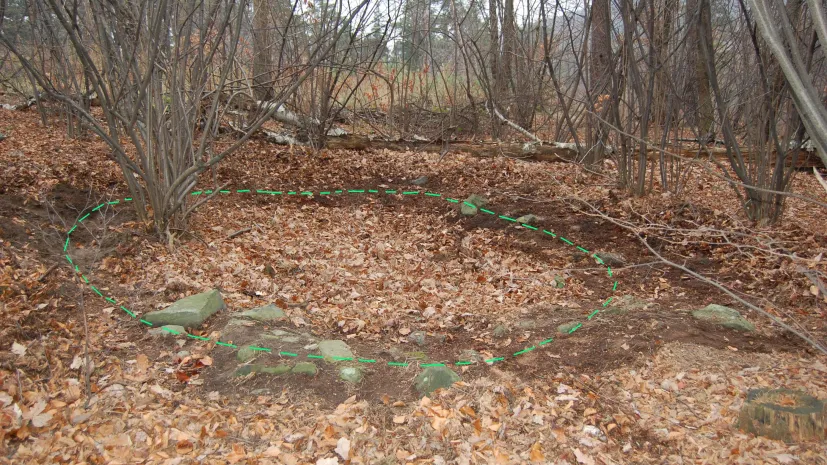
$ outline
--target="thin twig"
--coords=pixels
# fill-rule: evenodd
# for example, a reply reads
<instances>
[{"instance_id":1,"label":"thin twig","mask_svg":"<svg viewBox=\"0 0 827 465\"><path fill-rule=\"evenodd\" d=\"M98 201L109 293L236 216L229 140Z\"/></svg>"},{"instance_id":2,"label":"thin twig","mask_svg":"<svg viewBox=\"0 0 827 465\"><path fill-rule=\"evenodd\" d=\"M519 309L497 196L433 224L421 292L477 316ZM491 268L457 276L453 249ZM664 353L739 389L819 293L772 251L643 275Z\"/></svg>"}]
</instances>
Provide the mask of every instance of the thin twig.
<instances>
[{"instance_id":1,"label":"thin twig","mask_svg":"<svg viewBox=\"0 0 827 465\"><path fill-rule=\"evenodd\" d=\"M232 239L245 233L251 231L252 227L247 227L242 229L241 229L232 233L227 236L228 239Z\"/></svg>"}]
</instances>

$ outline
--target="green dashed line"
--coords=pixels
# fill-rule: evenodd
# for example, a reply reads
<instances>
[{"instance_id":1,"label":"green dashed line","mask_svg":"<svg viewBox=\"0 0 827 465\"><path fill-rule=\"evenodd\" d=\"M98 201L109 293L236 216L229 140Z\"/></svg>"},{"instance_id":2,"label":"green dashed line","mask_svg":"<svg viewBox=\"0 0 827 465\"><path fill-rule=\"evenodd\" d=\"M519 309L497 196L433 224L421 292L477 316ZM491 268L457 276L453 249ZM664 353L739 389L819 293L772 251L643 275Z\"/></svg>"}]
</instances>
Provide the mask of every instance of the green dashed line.
<instances>
[{"instance_id":1,"label":"green dashed line","mask_svg":"<svg viewBox=\"0 0 827 465\"><path fill-rule=\"evenodd\" d=\"M133 318L136 318L137 316L136 314L128 309L124 306L120 306L120 308L130 316Z\"/></svg>"},{"instance_id":2,"label":"green dashed line","mask_svg":"<svg viewBox=\"0 0 827 465\"><path fill-rule=\"evenodd\" d=\"M532 351L535 350L536 346L532 346L519 351L514 353L513 356L518 356Z\"/></svg>"},{"instance_id":3,"label":"green dashed line","mask_svg":"<svg viewBox=\"0 0 827 465\"><path fill-rule=\"evenodd\" d=\"M92 212L98 211L107 205L118 205L122 200L116 200L103 203L97 206L80 218L67 233L63 251L67 252L70 242L70 235L75 232L80 224L91 216ZM65 254L67 261L74 266L75 270L92 291L109 302L117 305L117 301L112 297L104 296L98 288L90 284L88 279L73 262L71 256ZM498 215L493 211L478 207L469 201L462 201L463 204L477 208L481 211L507 221L516 222L521 226L534 231L541 229L526 223L519 223L516 219L503 215ZM441 197L452 203L460 203L461 200L445 197L440 193L416 191L401 191L402 195L416 195L423 194L429 197ZM532 351L554 341L553 337L540 342L535 345L513 353L515 357ZM576 246L569 240L564 237L560 236L560 240L575 247L582 252L591 255L598 263L605 265L603 261L599 256L580 246ZM337 361L357 361L361 363L377 363L377 359L371 359L348 357L330 357ZM350 189L347 193L380 193L375 189ZM283 191L275 191L256 189L255 193L273 195L282 195ZM311 196L315 194L310 191L287 191L288 195L300 195ZM419 367L445 367L446 363L420 363ZM387 362L387 366L406 367L412 365L407 362ZM216 345L237 349L236 344L219 341L215 341ZM212 341L207 337L185 333L189 338L205 341ZM506 359L505 357L495 357L483 361L489 365ZM475 365L474 361L461 360L453 363L457 366ZM320 191L318 195L342 194L344 190L338 189L334 191ZM272 353L272 349L254 346L248 346L251 350ZM133 318L138 318L137 314L122 305L119 308ZM192 196L212 194L213 190L193 191ZM279 355L290 357L300 357L296 353L281 351ZM587 316L587 320L592 320L600 311L599 307ZM166 332L176 335L183 334L171 328L161 327ZM579 323L567 332L570 334L581 328L584 323ZM307 359L324 359L322 355L308 354ZM543 228L542 233L557 238L556 234ZM251 189L237 189L234 193L251 193ZM138 319L142 324L152 327L152 323L144 319ZM603 303L603 307L609 306L614 297L610 297ZM386 189L385 194L398 194L398 190ZM618 281L613 281L612 291L617 291ZM229 194L234 192L229 190L218 190L223 194ZM610 267L606 266L608 275L612 277L612 271ZM131 197L123 198L124 202L133 201Z\"/></svg>"}]
</instances>

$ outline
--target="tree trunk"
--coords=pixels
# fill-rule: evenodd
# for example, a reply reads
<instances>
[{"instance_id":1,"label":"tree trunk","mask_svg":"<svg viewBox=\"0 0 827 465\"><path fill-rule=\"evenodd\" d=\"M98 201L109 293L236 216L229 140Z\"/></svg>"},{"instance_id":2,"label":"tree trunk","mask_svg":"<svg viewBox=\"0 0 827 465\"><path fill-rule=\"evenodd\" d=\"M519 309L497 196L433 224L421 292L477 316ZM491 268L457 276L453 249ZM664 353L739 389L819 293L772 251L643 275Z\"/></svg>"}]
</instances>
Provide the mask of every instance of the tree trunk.
<instances>
[{"instance_id":1,"label":"tree trunk","mask_svg":"<svg viewBox=\"0 0 827 465\"><path fill-rule=\"evenodd\" d=\"M270 101L274 96L273 90L272 73L273 69L272 62L270 27L269 21L270 13L268 0L254 0L253 5L254 10L253 19L253 90L256 100L263 101Z\"/></svg>"},{"instance_id":2,"label":"tree trunk","mask_svg":"<svg viewBox=\"0 0 827 465\"><path fill-rule=\"evenodd\" d=\"M605 155L605 146L608 136L607 127L599 120L608 115L612 103L609 94L612 77L612 60L610 10L610 0L594 0L591 9L591 44L589 62L589 94L591 98L593 107L588 109L601 116L588 115L589 151L584 161L587 164L595 164L601 161Z\"/></svg>"}]
</instances>

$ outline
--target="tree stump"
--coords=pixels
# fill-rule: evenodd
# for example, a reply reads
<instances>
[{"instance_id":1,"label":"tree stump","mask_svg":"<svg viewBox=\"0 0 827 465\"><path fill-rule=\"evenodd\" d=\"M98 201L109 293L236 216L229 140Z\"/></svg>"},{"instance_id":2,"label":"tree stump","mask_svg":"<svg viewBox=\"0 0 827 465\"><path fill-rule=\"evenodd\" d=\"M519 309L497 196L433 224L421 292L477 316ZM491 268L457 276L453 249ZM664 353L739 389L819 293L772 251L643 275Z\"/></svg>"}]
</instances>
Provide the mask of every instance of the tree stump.
<instances>
[{"instance_id":1,"label":"tree stump","mask_svg":"<svg viewBox=\"0 0 827 465\"><path fill-rule=\"evenodd\" d=\"M748 391L747 400L740 412L738 423L738 427L743 431L790 443L811 441L816 440L823 441L825 437L825 403L803 392L784 389L756 389Z\"/></svg>"}]
</instances>

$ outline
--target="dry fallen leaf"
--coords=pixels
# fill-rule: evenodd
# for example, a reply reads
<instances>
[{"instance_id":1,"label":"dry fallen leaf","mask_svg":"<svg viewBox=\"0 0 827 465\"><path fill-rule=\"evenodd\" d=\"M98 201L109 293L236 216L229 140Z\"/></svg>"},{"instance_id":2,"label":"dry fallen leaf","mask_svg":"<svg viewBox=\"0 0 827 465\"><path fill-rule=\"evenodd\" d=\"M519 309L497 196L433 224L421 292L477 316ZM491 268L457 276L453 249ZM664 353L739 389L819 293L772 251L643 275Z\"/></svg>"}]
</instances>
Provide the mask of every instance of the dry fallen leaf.
<instances>
[{"instance_id":1,"label":"dry fallen leaf","mask_svg":"<svg viewBox=\"0 0 827 465\"><path fill-rule=\"evenodd\" d=\"M407 421L407 417L404 415L400 415L398 416L394 416L393 421L393 423L398 424L403 424Z\"/></svg>"},{"instance_id":2,"label":"dry fallen leaf","mask_svg":"<svg viewBox=\"0 0 827 465\"><path fill-rule=\"evenodd\" d=\"M351 444L349 439L345 437L341 437L337 442L337 445L334 451L344 460L349 460Z\"/></svg>"},{"instance_id":3,"label":"dry fallen leaf","mask_svg":"<svg viewBox=\"0 0 827 465\"><path fill-rule=\"evenodd\" d=\"M595 465L595 460L589 455L582 452L577 448L574 448L573 451L578 463L585 465Z\"/></svg>"},{"instance_id":4,"label":"dry fallen leaf","mask_svg":"<svg viewBox=\"0 0 827 465\"><path fill-rule=\"evenodd\" d=\"M542 453L542 448L539 442L535 442L530 449L529 454L529 460L536 462L541 462L545 460L545 456L543 452Z\"/></svg>"},{"instance_id":5,"label":"dry fallen leaf","mask_svg":"<svg viewBox=\"0 0 827 465\"><path fill-rule=\"evenodd\" d=\"M24 356L26 352L26 347L16 342L13 342L11 350L12 353L19 356Z\"/></svg>"}]
</instances>

